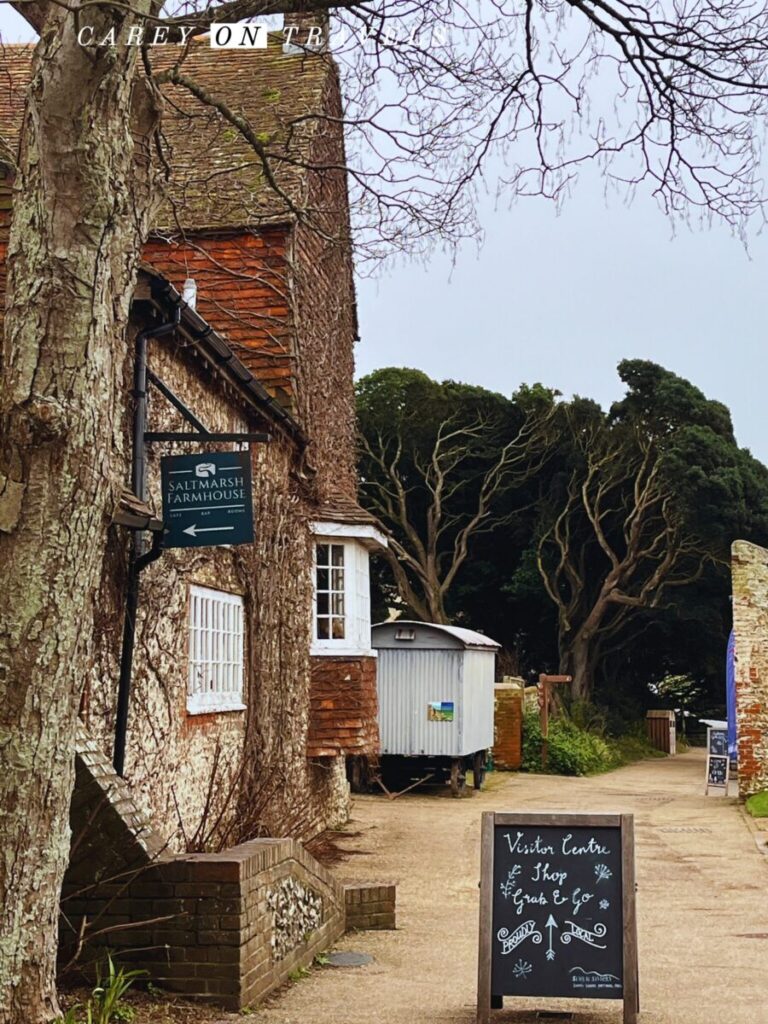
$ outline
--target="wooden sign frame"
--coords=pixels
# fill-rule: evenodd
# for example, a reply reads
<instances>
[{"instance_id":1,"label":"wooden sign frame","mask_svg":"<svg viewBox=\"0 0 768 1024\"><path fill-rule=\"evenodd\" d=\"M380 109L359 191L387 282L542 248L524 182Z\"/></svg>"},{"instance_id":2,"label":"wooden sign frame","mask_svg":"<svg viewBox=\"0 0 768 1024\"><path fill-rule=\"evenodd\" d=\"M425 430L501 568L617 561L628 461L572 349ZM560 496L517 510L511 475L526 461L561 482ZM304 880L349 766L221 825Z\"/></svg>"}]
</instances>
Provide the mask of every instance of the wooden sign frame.
<instances>
[{"instance_id":1,"label":"wooden sign frame","mask_svg":"<svg viewBox=\"0 0 768 1024\"><path fill-rule=\"evenodd\" d=\"M481 863L477 1010L477 1024L490 1024L492 1010L503 1008L503 997L492 994L493 897L494 893L494 840L496 826L513 826L539 828L565 828L572 827L616 829L620 831L622 876L622 920L623 924L622 973L623 1024L636 1024L640 1006L639 992L634 833L634 816L629 814L514 813L496 812L484 812L482 816L481 835Z\"/></svg>"}]
</instances>

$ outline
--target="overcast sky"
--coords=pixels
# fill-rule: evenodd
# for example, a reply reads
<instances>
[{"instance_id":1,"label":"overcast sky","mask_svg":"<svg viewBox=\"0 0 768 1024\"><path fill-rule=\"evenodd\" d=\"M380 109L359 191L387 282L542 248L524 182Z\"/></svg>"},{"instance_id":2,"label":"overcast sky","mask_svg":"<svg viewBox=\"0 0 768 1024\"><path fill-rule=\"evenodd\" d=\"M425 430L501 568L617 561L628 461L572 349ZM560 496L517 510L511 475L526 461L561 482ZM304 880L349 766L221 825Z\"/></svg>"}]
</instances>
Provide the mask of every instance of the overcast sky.
<instances>
[{"instance_id":1,"label":"overcast sky","mask_svg":"<svg viewBox=\"0 0 768 1024\"><path fill-rule=\"evenodd\" d=\"M470 243L459 253L454 266L448 257L436 256L427 267L410 264L389 265L373 280L363 279L358 285L361 342L356 353L360 374L387 365L416 367L439 379L452 378L511 393L523 382L541 382L563 392L591 397L607 405L622 394L615 366L623 358L649 358L682 375L731 409L739 442L768 463L768 429L764 428L768 364L763 296L768 265L768 239L755 238L749 255L725 228L681 230L676 238L649 196L639 196L629 209L615 199L606 204L598 176L590 173L560 215L543 199L520 200L510 210L486 201L481 217L486 236L480 252ZM29 37L20 18L4 4L0 8L0 32L7 43Z\"/></svg>"},{"instance_id":2,"label":"overcast sky","mask_svg":"<svg viewBox=\"0 0 768 1024\"><path fill-rule=\"evenodd\" d=\"M497 213L490 202L482 217L487 236L479 255L468 245L452 268L447 258L435 258L427 269L416 266L393 267L377 281L361 281L358 286L361 340L357 368L362 374L382 365L412 365L437 378L450 377L509 393L523 383L541 382L571 396L574 392L608 404L623 393L615 368L622 358L648 358L683 376L731 409L739 442L768 463L768 431L766 427L767 347L765 305L768 239L756 239L749 253L721 227L671 236L670 226L650 199L637 199L629 210L613 200L607 207L598 181L584 182L560 216L545 200L527 199Z\"/></svg>"}]
</instances>

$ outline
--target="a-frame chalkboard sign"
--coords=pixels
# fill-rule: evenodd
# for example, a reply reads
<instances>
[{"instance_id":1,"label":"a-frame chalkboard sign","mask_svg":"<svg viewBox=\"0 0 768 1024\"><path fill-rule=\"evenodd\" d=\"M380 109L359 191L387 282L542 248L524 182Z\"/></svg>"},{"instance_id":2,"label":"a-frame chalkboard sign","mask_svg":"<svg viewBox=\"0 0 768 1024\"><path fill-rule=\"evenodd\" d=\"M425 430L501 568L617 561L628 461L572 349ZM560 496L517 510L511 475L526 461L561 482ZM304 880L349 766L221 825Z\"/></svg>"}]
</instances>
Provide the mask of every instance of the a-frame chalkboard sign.
<instances>
[{"instance_id":1,"label":"a-frame chalkboard sign","mask_svg":"<svg viewBox=\"0 0 768 1024\"><path fill-rule=\"evenodd\" d=\"M705 794L709 795L711 790L720 795L727 795L730 772L730 761L728 743L727 729L709 726L707 732L707 747L706 780Z\"/></svg>"},{"instance_id":2,"label":"a-frame chalkboard sign","mask_svg":"<svg viewBox=\"0 0 768 1024\"><path fill-rule=\"evenodd\" d=\"M487 812L482 815L480 916L477 1023L489 1024L492 1010L502 1008L504 997L623 999L623 1024L635 1024L639 1007L633 815L627 814L505 813Z\"/></svg>"}]
</instances>

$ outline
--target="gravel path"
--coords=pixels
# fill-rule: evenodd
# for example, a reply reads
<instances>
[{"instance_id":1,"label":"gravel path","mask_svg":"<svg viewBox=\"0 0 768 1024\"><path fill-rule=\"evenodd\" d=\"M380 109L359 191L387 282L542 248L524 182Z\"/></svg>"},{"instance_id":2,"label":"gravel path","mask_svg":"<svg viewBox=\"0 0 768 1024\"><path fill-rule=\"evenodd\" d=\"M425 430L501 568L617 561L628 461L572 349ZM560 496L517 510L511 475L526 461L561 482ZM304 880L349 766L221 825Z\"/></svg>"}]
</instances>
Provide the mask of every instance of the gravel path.
<instances>
[{"instance_id":1,"label":"gravel path","mask_svg":"<svg viewBox=\"0 0 768 1024\"><path fill-rule=\"evenodd\" d=\"M768 1024L768 999L764 993L768 948L768 860L758 850L755 837L734 800L703 796L704 761L699 751L671 759L646 761L594 779L564 779L544 776L492 775L485 791L457 801L439 794L407 795L393 802L378 796L356 798L351 831L361 833L344 844L359 853L342 865L344 875L398 882L398 931L347 935L338 948L370 953L375 961L364 968L317 968L249 1019L266 1024L473 1024L475 1005L480 812L486 810L632 811L636 817L641 1006L641 1024L698 1024L711 1019L720 1024ZM564 1018L584 1024L617 1024L621 1019L620 1003L529 1000L494 1014L494 1024L527 1024L543 1019L535 1011L573 1011Z\"/></svg>"}]
</instances>

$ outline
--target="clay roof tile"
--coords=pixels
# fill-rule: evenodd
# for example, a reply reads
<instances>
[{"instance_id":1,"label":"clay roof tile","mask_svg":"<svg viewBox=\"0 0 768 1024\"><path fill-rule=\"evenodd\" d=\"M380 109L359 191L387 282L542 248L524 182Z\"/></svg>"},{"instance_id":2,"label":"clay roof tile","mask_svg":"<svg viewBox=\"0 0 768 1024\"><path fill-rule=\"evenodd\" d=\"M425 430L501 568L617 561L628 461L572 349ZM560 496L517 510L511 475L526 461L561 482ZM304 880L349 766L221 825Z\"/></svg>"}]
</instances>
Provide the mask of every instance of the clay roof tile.
<instances>
[{"instance_id":1,"label":"clay roof tile","mask_svg":"<svg viewBox=\"0 0 768 1024\"><path fill-rule=\"evenodd\" d=\"M167 103L162 132L172 176L166 200L156 221L158 229L171 231L260 225L292 218L291 206L300 206L306 195L307 173L301 162L307 162L313 138L323 127L322 114L326 87L337 75L332 59L326 52L283 52L282 33L270 34L268 48L244 50L210 48L207 37L192 42L179 72L246 121L268 154L280 194L267 182L262 161L248 141L216 108L202 102L182 85L162 84ZM5 45L0 48L0 136L16 149L21 129L26 86L30 79L33 45ZM179 59L180 47L170 44L151 50L152 69L158 74L168 70Z\"/></svg>"}]
</instances>

